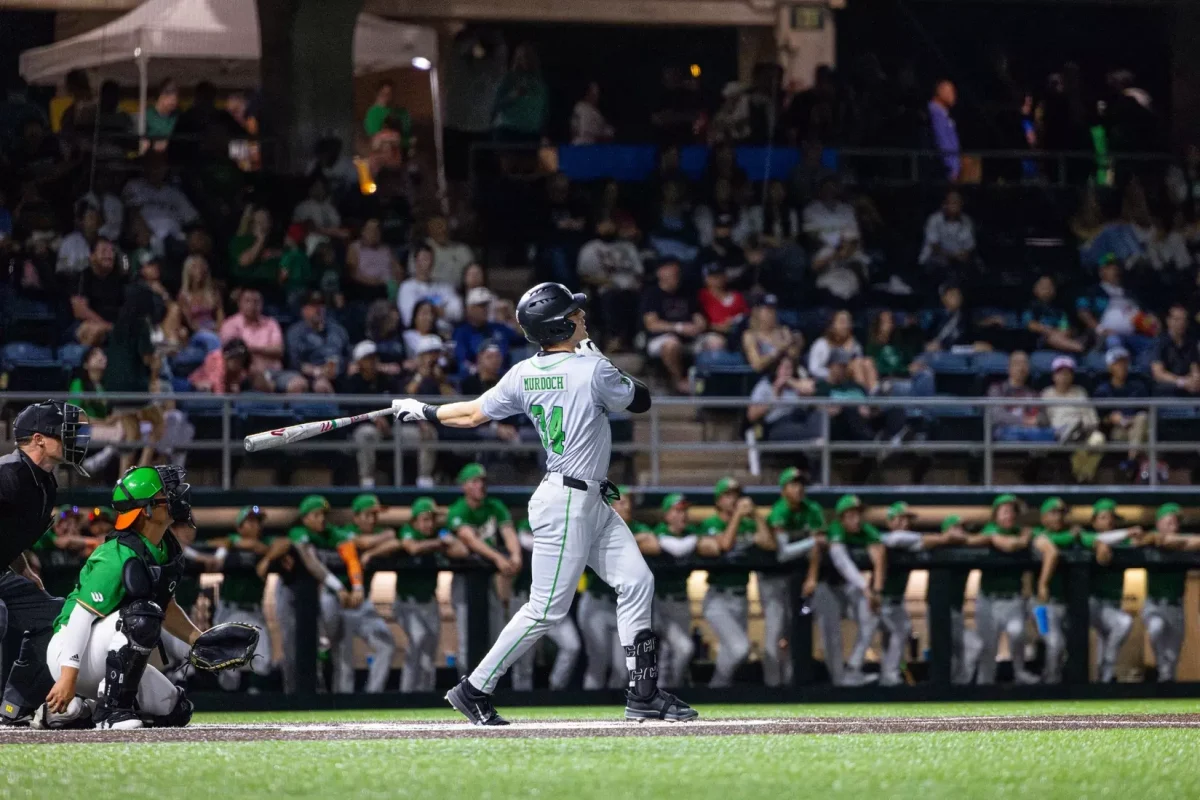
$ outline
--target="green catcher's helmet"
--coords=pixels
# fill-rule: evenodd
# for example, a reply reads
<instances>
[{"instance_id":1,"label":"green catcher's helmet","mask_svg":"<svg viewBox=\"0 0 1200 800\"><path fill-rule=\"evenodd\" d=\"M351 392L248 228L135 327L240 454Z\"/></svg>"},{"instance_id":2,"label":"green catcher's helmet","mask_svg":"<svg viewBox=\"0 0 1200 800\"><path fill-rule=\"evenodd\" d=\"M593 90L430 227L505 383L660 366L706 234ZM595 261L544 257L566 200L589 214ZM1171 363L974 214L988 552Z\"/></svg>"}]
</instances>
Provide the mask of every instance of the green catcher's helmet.
<instances>
[{"instance_id":1,"label":"green catcher's helmet","mask_svg":"<svg viewBox=\"0 0 1200 800\"><path fill-rule=\"evenodd\" d=\"M191 485L182 481L185 473L182 468L171 465L151 467L135 467L128 470L118 481L113 490L112 505L118 513L116 529L123 530L129 527L143 509L149 509L161 502L168 505L173 520L177 522L191 521L191 510L186 498ZM154 498L160 493L166 496L160 500Z\"/></svg>"}]
</instances>

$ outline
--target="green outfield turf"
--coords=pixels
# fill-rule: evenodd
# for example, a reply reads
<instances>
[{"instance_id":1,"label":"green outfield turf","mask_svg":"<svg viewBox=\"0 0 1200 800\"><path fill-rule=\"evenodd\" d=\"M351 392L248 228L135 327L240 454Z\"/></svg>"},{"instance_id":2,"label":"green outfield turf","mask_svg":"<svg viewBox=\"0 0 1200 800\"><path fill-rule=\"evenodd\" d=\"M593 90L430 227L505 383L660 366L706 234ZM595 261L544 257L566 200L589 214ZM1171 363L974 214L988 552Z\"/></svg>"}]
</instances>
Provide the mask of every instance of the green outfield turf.
<instances>
[{"instance_id":1,"label":"green outfield turf","mask_svg":"<svg viewBox=\"0 0 1200 800\"><path fill-rule=\"evenodd\" d=\"M1200 759L1196 729L1134 729L1126 730L820 735L755 735L549 739L476 739L100 744L17 744L0 746L0 797L92 800L190 797L358 798L369 797L470 798L529 797L614 800L618 798L860 798L1021 798L1025 800L1117 796L1131 800L1196 796ZM853 717L1088 714L1107 715L1195 713L1200 707L1195 700L1082 703L704 707L704 716ZM197 715L205 723L445 719L445 713L417 712ZM562 719L613 716L618 709L514 709L513 718Z\"/></svg>"}]
</instances>

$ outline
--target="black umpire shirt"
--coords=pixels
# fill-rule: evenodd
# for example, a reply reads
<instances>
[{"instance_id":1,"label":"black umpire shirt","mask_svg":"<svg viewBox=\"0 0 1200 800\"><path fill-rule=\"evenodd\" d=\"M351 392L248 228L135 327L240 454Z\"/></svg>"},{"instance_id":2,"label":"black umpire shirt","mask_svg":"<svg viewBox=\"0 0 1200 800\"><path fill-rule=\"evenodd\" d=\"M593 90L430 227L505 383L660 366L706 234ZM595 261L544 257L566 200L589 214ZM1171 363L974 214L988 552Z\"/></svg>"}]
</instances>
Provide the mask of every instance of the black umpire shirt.
<instances>
[{"instance_id":1,"label":"black umpire shirt","mask_svg":"<svg viewBox=\"0 0 1200 800\"><path fill-rule=\"evenodd\" d=\"M19 450L13 452L0 458L0 572L6 570L13 561L38 540L51 524L52 511L56 503L57 482L52 472L47 472L36 466L30 458Z\"/></svg>"}]
</instances>

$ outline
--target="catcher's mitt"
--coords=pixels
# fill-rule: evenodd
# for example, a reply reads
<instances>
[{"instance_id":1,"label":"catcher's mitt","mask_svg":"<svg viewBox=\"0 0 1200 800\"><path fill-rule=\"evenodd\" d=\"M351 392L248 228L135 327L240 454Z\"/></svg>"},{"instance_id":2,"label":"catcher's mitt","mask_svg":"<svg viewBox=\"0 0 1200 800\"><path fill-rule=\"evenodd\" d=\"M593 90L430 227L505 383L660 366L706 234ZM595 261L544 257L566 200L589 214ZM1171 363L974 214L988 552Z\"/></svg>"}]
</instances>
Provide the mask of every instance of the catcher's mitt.
<instances>
[{"instance_id":1,"label":"catcher's mitt","mask_svg":"<svg viewBox=\"0 0 1200 800\"><path fill-rule=\"evenodd\" d=\"M209 671L217 671L244 666L252 660L258 643L260 633L258 627L236 621L215 626L204 632L198 637L189 654L189 662L198 669Z\"/></svg>"}]
</instances>

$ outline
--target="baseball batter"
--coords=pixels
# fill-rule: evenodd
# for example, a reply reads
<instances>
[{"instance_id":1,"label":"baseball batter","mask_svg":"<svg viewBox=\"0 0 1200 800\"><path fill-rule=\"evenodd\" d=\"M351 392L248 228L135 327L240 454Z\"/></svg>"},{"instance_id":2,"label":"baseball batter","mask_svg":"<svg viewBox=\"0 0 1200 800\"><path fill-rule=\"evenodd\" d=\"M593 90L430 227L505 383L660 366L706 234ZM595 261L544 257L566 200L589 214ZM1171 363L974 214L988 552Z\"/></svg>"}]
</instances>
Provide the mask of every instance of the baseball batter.
<instances>
[{"instance_id":1,"label":"baseball batter","mask_svg":"<svg viewBox=\"0 0 1200 800\"><path fill-rule=\"evenodd\" d=\"M546 452L548 473L530 499L528 508L534 539L530 599L509 622L482 662L447 695L447 700L476 725L506 725L492 704L491 694L498 680L535 642L568 613L580 576L587 565L618 592L618 622L629 674L626 719L692 720L698 712L657 686L657 638L650 626L655 581L627 525L606 502L617 490L606 478L611 452L610 411L646 412L651 404L647 386L616 369L588 339L583 308L587 298L555 283L542 283L526 292L518 304L517 318L527 337L542 348L536 355L513 366L495 387L473 400L431 407L409 397L392 402L398 418L406 422L429 421L465 429L523 413L534 422Z\"/></svg>"}]
</instances>

